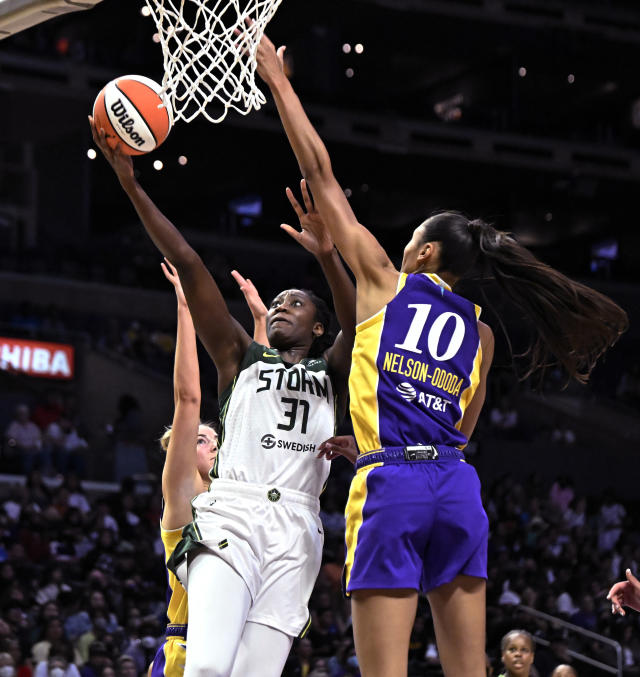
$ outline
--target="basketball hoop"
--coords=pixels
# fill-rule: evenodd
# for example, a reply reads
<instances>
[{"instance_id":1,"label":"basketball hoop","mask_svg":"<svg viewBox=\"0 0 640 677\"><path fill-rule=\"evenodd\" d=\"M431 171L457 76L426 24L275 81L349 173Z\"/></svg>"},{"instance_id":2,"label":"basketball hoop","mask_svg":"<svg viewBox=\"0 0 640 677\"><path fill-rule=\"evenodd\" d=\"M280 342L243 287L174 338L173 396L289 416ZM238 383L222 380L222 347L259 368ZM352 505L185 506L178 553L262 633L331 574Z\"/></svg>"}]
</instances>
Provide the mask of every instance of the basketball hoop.
<instances>
[{"instance_id":1,"label":"basketball hoop","mask_svg":"<svg viewBox=\"0 0 640 677\"><path fill-rule=\"evenodd\" d=\"M230 108L244 115L261 107L267 101L255 83L256 51L268 23L275 13L282 0L145 0L156 25L164 61L163 91L173 107L174 121L182 119L189 123L200 114L213 123L222 122Z\"/></svg>"}]
</instances>

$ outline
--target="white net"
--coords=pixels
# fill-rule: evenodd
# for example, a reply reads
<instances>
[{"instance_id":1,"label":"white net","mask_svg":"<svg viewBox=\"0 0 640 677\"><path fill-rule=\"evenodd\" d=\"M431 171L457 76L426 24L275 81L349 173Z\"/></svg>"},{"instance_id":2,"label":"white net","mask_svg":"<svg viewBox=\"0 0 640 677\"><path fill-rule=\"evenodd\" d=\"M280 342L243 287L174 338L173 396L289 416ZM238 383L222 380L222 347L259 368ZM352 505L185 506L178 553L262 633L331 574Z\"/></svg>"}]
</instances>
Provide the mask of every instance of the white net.
<instances>
[{"instance_id":1,"label":"white net","mask_svg":"<svg viewBox=\"0 0 640 677\"><path fill-rule=\"evenodd\" d=\"M267 101L256 85L255 74L256 66L255 53L267 25L275 13L282 0L145 0L156 25L164 61L163 91L172 104L174 122L181 119L190 122L200 114L215 123L222 121L231 107L243 115L261 107Z\"/></svg>"}]
</instances>

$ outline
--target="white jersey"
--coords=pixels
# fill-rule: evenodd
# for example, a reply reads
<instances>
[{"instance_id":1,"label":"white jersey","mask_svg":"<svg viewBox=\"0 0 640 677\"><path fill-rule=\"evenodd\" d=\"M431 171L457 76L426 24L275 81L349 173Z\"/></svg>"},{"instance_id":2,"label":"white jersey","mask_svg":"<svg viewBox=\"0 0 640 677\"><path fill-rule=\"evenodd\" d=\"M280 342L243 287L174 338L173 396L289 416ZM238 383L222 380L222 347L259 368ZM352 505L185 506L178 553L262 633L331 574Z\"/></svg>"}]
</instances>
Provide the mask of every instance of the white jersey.
<instances>
[{"instance_id":1,"label":"white jersey","mask_svg":"<svg viewBox=\"0 0 640 677\"><path fill-rule=\"evenodd\" d=\"M211 472L212 477L288 488L318 497L323 489L330 471L330 461L317 458L319 444L334 434L336 418L335 395L326 360L321 358L305 358L300 363L292 365L284 362L277 350L252 342L243 359L239 371L232 384L221 396L221 443L215 464Z\"/></svg>"}]
</instances>

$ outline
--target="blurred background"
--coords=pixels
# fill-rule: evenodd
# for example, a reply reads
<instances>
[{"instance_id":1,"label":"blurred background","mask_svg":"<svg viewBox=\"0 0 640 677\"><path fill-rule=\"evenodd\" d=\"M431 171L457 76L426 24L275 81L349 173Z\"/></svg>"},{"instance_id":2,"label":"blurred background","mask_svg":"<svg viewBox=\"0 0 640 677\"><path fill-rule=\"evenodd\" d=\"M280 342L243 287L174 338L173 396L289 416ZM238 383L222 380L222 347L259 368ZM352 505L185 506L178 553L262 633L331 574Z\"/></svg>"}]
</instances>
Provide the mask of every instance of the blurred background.
<instances>
[{"instance_id":1,"label":"blurred background","mask_svg":"<svg viewBox=\"0 0 640 677\"><path fill-rule=\"evenodd\" d=\"M436 209L458 209L508 230L546 262L611 296L630 314L631 328L598 366L588 386L570 385L553 365L542 384L519 381L520 365L508 350L505 331L518 354L528 346L519 310L504 302L489 281L465 283L461 291L484 307L483 319L493 327L499 345L484 412L468 452L482 479L492 524L488 656L499 672L499 638L516 623L538 635L542 677L565 650L617 667L616 649L624 657L626 674L640 674L638 617L610 620L603 592L640 558L638 487L640 475L640 237L636 204L640 174L640 7L630 0L330 0L319 3L284 1L267 30L274 43L287 45L287 71L329 149L335 171L359 219L373 231L397 262L413 229ZM162 457L156 442L172 415L171 378L175 330L175 295L160 272L160 259L106 162L93 148L86 117L99 90L112 78L131 72L162 80L162 56L153 21L138 0L104 0L93 9L53 19L0 41L0 407L3 531L0 549L2 595L0 639L19 667L38 666L31 647L49 631L41 590L58 586L50 601L78 666L88 664L91 641L121 674L120 656L134 654L138 673L162 632L162 557L142 562L138 555L156 539ZM266 303L284 287L306 287L328 297L315 261L278 228L281 222L296 223L283 189L298 186L299 174L271 102L245 118L232 112L220 126L201 120L177 124L159 150L134 161L140 183L204 258L235 314L249 329L250 316L230 272L234 267L253 280ZM358 674L350 659L349 616L336 585L342 553L342 512L352 469L337 461L323 507L327 530L326 564L315 597L311 645L296 646L288 674ZM420 609L412 657L414 674L440 674L427 607ZM618 648L589 640L520 609L524 605L576 623L618 641ZM203 418L217 418L216 374L207 356L202 352ZM607 673L570 654L561 655L583 675ZM69 626L68 618L87 615L83 633ZM95 592L103 594L104 608L94 605Z\"/></svg>"}]
</instances>

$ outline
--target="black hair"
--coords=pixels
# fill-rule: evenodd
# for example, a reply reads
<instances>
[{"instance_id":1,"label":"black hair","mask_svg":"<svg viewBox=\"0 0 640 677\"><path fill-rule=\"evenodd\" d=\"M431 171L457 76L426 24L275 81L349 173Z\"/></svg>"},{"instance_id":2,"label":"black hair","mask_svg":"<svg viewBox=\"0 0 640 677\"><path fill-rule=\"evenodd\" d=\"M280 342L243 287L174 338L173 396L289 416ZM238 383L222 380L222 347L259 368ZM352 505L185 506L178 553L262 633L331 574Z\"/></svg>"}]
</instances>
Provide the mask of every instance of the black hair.
<instances>
[{"instance_id":1,"label":"black hair","mask_svg":"<svg viewBox=\"0 0 640 677\"><path fill-rule=\"evenodd\" d=\"M518 244L512 236L479 219L471 220L459 212L442 212L425 221L423 242L440 242L439 269L461 278L479 270L494 279L506 295L522 309L533 325L533 337L525 354L529 363L523 379L538 371L542 378L545 368L560 363L570 377L585 383L600 356L611 347L628 327L627 313L609 298L585 285L572 280L536 258L530 251Z\"/></svg>"},{"instance_id":2,"label":"black hair","mask_svg":"<svg viewBox=\"0 0 640 677\"><path fill-rule=\"evenodd\" d=\"M309 350L309 357L317 357L322 356L325 351L333 345L336 336L333 330L333 324L334 320L333 315L327 303L320 297L312 291L308 289L301 289L310 299L316 308L315 321L322 324L324 329L324 333L314 338Z\"/></svg>"},{"instance_id":3,"label":"black hair","mask_svg":"<svg viewBox=\"0 0 640 677\"><path fill-rule=\"evenodd\" d=\"M535 652L535 643L533 638L531 634L527 631L523 629L513 629L508 632L502 637L501 642L501 653L504 653L507 648L508 644L512 637L518 635L522 635L529 642L531 650Z\"/></svg>"}]
</instances>

